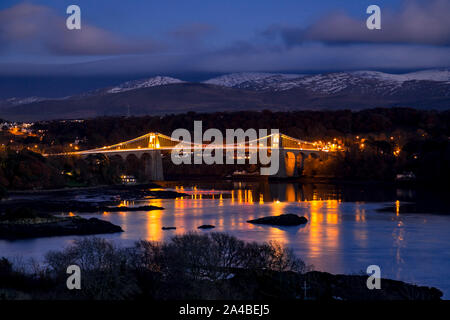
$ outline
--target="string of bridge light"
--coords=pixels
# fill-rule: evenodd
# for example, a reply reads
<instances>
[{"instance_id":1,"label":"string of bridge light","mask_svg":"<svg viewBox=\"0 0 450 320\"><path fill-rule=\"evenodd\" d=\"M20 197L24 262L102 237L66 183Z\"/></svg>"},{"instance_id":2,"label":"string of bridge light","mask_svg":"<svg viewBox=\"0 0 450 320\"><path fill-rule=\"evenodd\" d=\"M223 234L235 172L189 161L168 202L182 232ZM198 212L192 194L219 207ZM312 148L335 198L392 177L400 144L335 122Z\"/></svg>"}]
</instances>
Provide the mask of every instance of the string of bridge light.
<instances>
[{"instance_id":1,"label":"string of bridge light","mask_svg":"<svg viewBox=\"0 0 450 320\"><path fill-rule=\"evenodd\" d=\"M113 148L121 147L144 140L150 140L151 137L168 140L172 142L179 142L175 147L160 147L157 149L161 150L186 149L187 145L194 149L214 149L221 146L225 149L246 149L250 150L255 149L272 149L272 146L262 145L257 142L278 136L279 140L281 138L293 141L299 145L304 144L315 145L313 143L290 137L284 134L278 134L274 133L255 139L243 142L230 144L221 144L211 143L207 144L191 142L186 142L178 139L174 139L166 135L159 133L149 133L133 139L116 144L99 148L88 150L75 152L63 153L64 154L85 154L102 152L105 153L112 153L117 151L117 149L111 150ZM139 147L132 149L124 149L129 151L147 149ZM256 142L256 146L250 145ZM278 141L274 143L280 143Z\"/></svg>"}]
</instances>

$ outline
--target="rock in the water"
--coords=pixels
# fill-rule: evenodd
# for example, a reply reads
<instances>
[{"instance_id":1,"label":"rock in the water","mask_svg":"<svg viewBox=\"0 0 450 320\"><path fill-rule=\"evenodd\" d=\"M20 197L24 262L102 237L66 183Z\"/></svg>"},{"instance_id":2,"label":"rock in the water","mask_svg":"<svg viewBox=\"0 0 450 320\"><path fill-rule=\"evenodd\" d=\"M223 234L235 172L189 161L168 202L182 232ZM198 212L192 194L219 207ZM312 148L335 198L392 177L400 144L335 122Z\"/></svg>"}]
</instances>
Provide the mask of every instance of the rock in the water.
<instances>
[{"instance_id":1,"label":"rock in the water","mask_svg":"<svg viewBox=\"0 0 450 320\"><path fill-rule=\"evenodd\" d=\"M177 228L175 227L162 227L162 230L174 230Z\"/></svg>"},{"instance_id":2,"label":"rock in the water","mask_svg":"<svg viewBox=\"0 0 450 320\"><path fill-rule=\"evenodd\" d=\"M122 228L107 221L105 221L95 218L85 219L77 216L75 217L60 218L58 217L51 217L47 219L35 219L32 221L6 222L0 223L0 239L11 239L32 238L71 235L89 235L110 233L123 232Z\"/></svg>"},{"instance_id":3,"label":"rock in the water","mask_svg":"<svg viewBox=\"0 0 450 320\"><path fill-rule=\"evenodd\" d=\"M293 214L281 214L283 215L275 216L270 216L247 221L248 223L259 224L269 225L284 226L295 226L303 224L306 224L308 220L304 216L300 216Z\"/></svg>"},{"instance_id":4,"label":"rock in the water","mask_svg":"<svg viewBox=\"0 0 450 320\"><path fill-rule=\"evenodd\" d=\"M216 227L213 225L202 225L197 228L199 229L211 229Z\"/></svg>"}]
</instances>

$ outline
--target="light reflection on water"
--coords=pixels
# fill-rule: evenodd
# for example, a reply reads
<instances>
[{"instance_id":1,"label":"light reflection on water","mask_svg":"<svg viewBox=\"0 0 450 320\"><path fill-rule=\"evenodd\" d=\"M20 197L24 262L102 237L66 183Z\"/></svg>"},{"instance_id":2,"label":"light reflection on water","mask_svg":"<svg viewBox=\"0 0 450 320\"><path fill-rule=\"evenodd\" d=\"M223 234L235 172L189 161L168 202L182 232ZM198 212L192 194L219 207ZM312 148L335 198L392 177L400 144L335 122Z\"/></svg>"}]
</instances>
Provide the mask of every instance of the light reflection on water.
<instances>
[{"instance_id":1,"label":"light reflection on water","mask_svg":"<svg viewBox=\"0 0 450 320\"><path fill-rule=\"evenodd\" d=\"M444 291L448 297L450 290L450 280L446 273L450 267L450 254L447 249L450 242L450 215L400 214L401 200L391 200L384 203L374 202L343 201L344 194L333 187L323 188L311 185L283 184L256 184L234 183L231 188L220 185L204 189L204 187L173 185L168 187L185 194L175 199L147 199L131 202L121 202L119 206L155 205L166 209L143 212L126 212L102 213L100 218L122 226L124 233L101 236L119 244L128 246L138 239L161 241L191 231L198 231L197 227L203 224L211 224L217 227L212 231L224 231L247 241L267 241L276 240L293 249L297 255L319 270L335 273L359 273L372 264L380 265L383 277L437 287ZM57 250L79 237L57 237L9 242L0 241L0 255L10 256L19 255L39 257L49 250ZM255 225L245 222L256 217L294 213L308 218L307 225L296 227L275 227ZM392 213L375 211L387 203L397 208ZM163 231L161 227L176 227L176 230Z\"/></svg>"}]
</instances>

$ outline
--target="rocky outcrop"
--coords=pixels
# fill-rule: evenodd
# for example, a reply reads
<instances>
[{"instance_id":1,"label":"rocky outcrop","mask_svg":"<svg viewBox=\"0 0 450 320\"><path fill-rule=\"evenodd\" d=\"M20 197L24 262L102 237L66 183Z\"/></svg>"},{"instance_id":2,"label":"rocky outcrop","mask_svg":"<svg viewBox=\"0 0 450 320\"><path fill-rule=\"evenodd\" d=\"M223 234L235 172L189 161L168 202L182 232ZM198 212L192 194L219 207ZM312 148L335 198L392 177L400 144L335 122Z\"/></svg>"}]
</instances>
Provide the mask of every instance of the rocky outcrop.
<instances>
[{"instance_id":1,"label":"rocky outcrop","mask_svg":"<svg viewBox=\"0 0 450 320\"><path fill-rule=\"evenodd\" d=\"M306 224L308 220L304 216L300 216L293 214L281 214L283 215L275 216L270 216L247 221L248 223L259 224L267 225L282 226L295 226L299 225Z\"/></svg>"},{"instance_id":2,"label":"rocky outcrop","mask_svg":"<svg viewBox=\"0 0 450 320\"><path fill-rule=\"evenodd\" d=\"M236 269L233 278L229 280L229 286L236 292L238 292L247 299L270 299L274 297L281 299L320 300L378 301L385 300L440 300L444 294L438 289L433 287L419 286L399 281L381 278L381 289L377 289L369 290L367 286L367 276L361 275L336 275L325 272L313 271L302 274L294 272L280 272L257 270L252 270ZM224 299L229 299L234 297L221 297Z\"/></svg>"},{"instance_id":3,"label":"rocky outcrop","mask_svg":"<svg viewBox=\"0 0 450 320\"><path fill-rule=\"evenodd\" d=\"M10 222L6 221L0 222L0 239L14 239L31 238L56 236L75 235L90 235L123 232L122 228L109 222L94 218L86 219L76 216L64 218L52 217L48 219L40 219L17 221Z\"/></svg>"},{"instance_id":4,"label":"rocky outcrop","mask_svg":"<svg viewBox=\"0 0 450 320\"><path fill-rule=\"evenodd\" d=\"M199 229L211 229L216 227L213 225L202 225L197 228Z\"/></svg>"}]
</instances>

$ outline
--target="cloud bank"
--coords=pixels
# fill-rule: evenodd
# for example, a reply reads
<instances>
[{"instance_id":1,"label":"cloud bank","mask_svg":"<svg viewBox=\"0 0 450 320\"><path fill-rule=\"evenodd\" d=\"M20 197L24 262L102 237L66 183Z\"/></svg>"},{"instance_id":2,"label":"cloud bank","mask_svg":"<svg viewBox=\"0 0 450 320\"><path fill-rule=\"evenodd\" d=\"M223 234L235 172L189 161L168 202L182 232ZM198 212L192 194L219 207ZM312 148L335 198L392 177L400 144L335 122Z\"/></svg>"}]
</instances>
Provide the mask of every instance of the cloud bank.
<instances>
[{"instance_id":1,"label":"cloud bank","mask_svg":"<svg viewBox=\"0 0 450 320\"><path fill-rule=\"evenodd\" d=\"M0 11L0 56L13 53L42 54L51 57L91 57L92 61L85 63L73 63L61 66L55 65L39 65L30 59L27 64L0 64L0 75L24 74L85 75L124 74L145 72L162 74L192 72L282 71L286 72L364 69L413 69L443 67L450 67L450 0L411 1L407 0L399 11L395 12L382 8L382 30L369 31L363 18L357 19L344 12L333 12L319 19L306 28L295 26L272 25L261 32L256 32L253 39L241 40L222 48L213 48L207 41L208 37L216 36L217 27L208 23L194 22L181 25L166 33L162 43L147 38L135 39L126 38L97 27L83 23L82 30L70 31L65 28L65 17L57 15L51 8L25 3Z\"/></svg>"},{"instance_id":2,"label":"cloud bank","mask_svg":"<svg viewBox=\"0 0 450 320\"><path fill-rule=\"evenodd\" d=\"M59 55L114 55L138 53L148 53L161 49L161 45L148 40L140 41L132 41L113 34L107 31L85 23L83 23L81 30L67 30L66 25L65 17L59 16L50 8L43 6L25 3L0 11L0 48L4 51L10 50L18 52L35 53L43 53Z\"/></svg>"},{"instance_id":3,"label":"cloud bank","mask_svg":"<svg viewBox=\"0 0 450 320\"><path fill-rule=\"evenodd\" d=\"M336 44L364 43L385 44L391 43L398 44L450 45L450 0L432 0L426 2L406 1L401 11L393 12L382 9L381 22L382 20L382 30L370 30L366 28L365 20L353 18L344 12L335 12L320 19L307 28L301 28L289 26L272 26L266 29L262 34L268 38L280 37L286 45L290 46L302 44L309 41L317 41L325 43Z\"/></svg>"}]
</instances>

